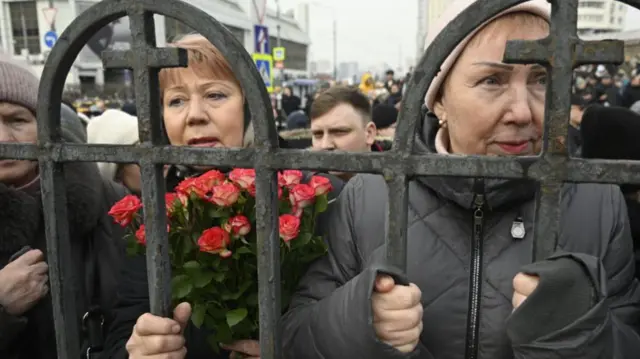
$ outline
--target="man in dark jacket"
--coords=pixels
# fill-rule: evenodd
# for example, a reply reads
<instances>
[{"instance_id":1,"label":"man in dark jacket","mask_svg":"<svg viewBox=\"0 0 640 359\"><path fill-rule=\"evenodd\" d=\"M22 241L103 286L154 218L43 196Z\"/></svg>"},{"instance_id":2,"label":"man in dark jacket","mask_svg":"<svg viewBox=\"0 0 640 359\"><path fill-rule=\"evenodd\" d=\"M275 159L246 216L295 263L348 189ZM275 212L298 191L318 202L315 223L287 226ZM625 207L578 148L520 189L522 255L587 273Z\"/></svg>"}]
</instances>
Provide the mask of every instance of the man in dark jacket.
<instances>
[{"instance_id":1,"label":"man in dark jacket","mask_svg":"<svg viewBox=\"0 0 640 359\"><path fill-rule=\"evenodd\" d=\"M388 199L387 185L381 176L359 175L349 180L337 202L326 229L330 252L309 269L282 320L283 346L285 358L306 359L366 358L371 359L420 358L472 358L465 353L469 332L476 331L479 359L529 358L623 359L636 357L640 349L639 323L640 311L640 289L634 277L633 250L624 200L617 186L586 184L566 184L562 201L563 217L558 253L552 258L531 264L536 184L522 181L427 177L415 179L409 184L407 278L423 292L416 303L411 292L378 275L391 272L397 279L403 275L380 265L384 262ZM373 300L381 289L405 291L404 304L417 303L422 309L419 343L404 353L376 336ZM436 121L426 120L416 145L419 153L435 153ZM514 282L517 272L537 276L540 280L536 287L521 275ZM470 319L471 303L479 303L478 319ZM473 258L480 258L480 270L469 268ZM471 281L478 281L481 290L472 290ZM473 240L481 244L479 249L471 245ZM486 201L488 208L478 211Z\"/></svg>"}]
</instances>

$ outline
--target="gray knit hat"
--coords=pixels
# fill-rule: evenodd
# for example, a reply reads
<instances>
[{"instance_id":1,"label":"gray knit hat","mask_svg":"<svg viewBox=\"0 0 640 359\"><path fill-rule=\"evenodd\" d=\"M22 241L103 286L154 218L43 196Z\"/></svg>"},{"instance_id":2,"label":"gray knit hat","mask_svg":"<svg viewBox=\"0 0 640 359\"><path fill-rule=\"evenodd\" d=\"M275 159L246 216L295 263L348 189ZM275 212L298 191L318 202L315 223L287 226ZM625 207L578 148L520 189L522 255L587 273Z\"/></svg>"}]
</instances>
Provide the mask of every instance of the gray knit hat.
<instances>
[{"instance_id":1,"label":"gray knit hat","mask_svg":"<svg viewBox=\"0 0 640 359\"><path fill-rule=\"evenodd\" d=\"M29 67L28 64L22 62L5 54L0 54L0 102L8 102L23 106L30 109L35 115L36 111L39 83L39 79Z\"/></svg>"}]
</instances>

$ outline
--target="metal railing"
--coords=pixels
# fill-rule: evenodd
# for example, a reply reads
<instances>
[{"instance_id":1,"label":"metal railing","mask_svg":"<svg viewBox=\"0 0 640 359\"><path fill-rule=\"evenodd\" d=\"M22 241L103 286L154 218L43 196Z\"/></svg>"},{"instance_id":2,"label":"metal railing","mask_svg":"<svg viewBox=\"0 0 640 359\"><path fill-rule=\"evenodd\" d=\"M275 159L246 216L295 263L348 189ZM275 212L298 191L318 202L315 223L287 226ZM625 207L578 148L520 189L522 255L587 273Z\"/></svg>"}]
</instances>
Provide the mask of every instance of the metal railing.
<instances>
[{"instance_id":1,"label":"metal railing","mask_svg":"<svg viewBox=\"0 0 640 359\"><path fill-rule=\"evenodd\" d=\"M393 151L383 153L327 153L279 149L268 95L251 59L242 46L220 23L199 9L177 0L105 0L84 12L68 26L50 53L41 80L38 101L38 145L0 144L0 158L39 160L58 356L62 358L79 358L79 332L73 284L62 278L70 278L70 247L62 163L76 161L139 163L142 170L144 214L147 225L147 262L151 311L157 315L168 316L170 312L170 263L168 255L162 164L212 165L256 168L257 233L259 257L259 292L261 357L265 359L281 358L277 323L280 311L276 171L284 168L379 173L384 175L389 187L388 261L400 269L406 268L407 181L414 176L453 176L535 180L540 183L536 205L534 258L543 258L555 251L560 219L560 189L563 182L640 183L640 162L570 159L563 146L549 140L567 133L573 67L587 63L615 63L623 61L623 45L620 41L583 42L576 37L577 0L552 0L552 23L549 37L536 41L510 41L504 58L511 63L538 63L548 67L549 81L546 101L544 150L540 156L503 158L413 155L414 133L420 118L424 94L443 61L461 39L485 21L503 10L527 0L479 0L452 21L427 50L411 80L402 109ZM172 17L201 33L225 55L241 83L248 102L247 108L255 124L257 147L244 149L209 149L169 146L163 142L158 85L158 68L186 65L187 60L183 49L156 49L153 13ZM64 82L75 58L95 31L123 16L129 16L133 38L132 51L103 53L105 66L133 68L141 144L134 146L84 145L61 144L60 106ZM625 0L627 4L640 8L640 0Z\"/></svg>"}]
</instances>

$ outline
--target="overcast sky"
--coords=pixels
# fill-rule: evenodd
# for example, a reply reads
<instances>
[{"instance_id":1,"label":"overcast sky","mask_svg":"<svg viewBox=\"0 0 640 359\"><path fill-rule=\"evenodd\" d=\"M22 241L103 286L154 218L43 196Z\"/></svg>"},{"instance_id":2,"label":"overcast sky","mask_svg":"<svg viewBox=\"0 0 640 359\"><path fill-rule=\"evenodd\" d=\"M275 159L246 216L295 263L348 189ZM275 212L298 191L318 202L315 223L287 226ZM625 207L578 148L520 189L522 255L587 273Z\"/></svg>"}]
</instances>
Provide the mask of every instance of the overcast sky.
<instances>
[{"instance_id":1,"label":"overcast sky","mask_svg":"<svg viewBox=\"0 0 640 359\"><path fill-rule=\"evenodd\" d=\"M408 58L415 58L416 50L417 16L417 0L312 0L311 14L310 35L312 41L311 52L311 60L333 60L333 38L332 25L334 17L337 22L338 39L337 44L338 61L357 61L364 66L374 66L383 62L396 66L401 62L404 67ZM627 29L640 28L640 10L629 7L627 14ZM304 0L280 0L283 11L294 8ZM269 7L275 7L275 0L268 0Z\"/></svg>"}]
</instances>

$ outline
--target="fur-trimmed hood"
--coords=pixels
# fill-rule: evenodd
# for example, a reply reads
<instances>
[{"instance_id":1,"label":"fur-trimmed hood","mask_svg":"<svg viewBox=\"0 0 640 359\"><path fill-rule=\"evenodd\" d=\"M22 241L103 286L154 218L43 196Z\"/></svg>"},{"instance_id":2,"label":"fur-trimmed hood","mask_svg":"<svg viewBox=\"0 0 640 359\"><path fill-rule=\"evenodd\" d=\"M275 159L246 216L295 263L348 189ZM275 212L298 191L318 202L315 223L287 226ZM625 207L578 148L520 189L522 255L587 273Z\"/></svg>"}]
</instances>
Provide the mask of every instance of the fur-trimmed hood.
<instances>
[{"instance_id":1,"label":"fur-trimmed hood","mask_svg":"<svg viewBox=\"0 0 640 359\"><path fill-rule=\"evenodd\" d=\"M19 190L0 184L0 267L6 264L9 257L24 246L28 245L34 248L43 248L44 232L44 221L42 211L41 193L39 187L29 190ZM65 165L65 178L70 237L72 242L89 238L89 235L98 224L105 211L105 195L104 183L99 174L96 163L70 163Z\"/></svg>"}]
</instances>

